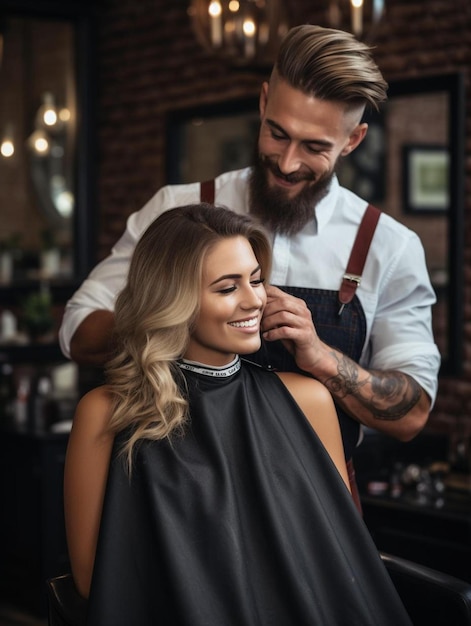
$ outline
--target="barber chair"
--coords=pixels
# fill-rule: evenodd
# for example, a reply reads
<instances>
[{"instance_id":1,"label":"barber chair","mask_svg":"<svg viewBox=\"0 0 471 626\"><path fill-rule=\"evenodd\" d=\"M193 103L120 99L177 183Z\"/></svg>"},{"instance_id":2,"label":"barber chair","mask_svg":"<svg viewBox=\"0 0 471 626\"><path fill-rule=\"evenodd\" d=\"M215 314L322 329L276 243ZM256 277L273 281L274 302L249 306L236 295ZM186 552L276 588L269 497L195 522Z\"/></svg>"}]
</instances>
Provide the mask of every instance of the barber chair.
<instances>
[{"instance_id":1,"label":"barber chair","mask_svg":"<svg viewBox=\"0 0 471 626\"><path fill-rule=\"evenodd\" d=\"M380 552L381 558L404 605L414 626L471 626L471 584L449 575L406 559ZM47 580L47 589L49 612L49 626L85 626L87 603L77 592L71 574L67 574Z\"/></svg>"},{"instance_id":2,"label":"barber chair","mask_svg":"<svg viewBox=\"0 0 471 626\"><path fill-rule=\"evenodd\" d=\"M48 620L49 626L85 626L86 620L87 602L77 591L71 574L65 574L47 580Z\"/></svg>"},{"instance_id":3,"label":"barber chair","mask_svg":"<svg viewBox=\"0 0 471 626\"><path fill-rule=\"evenodd\" d=\"M412 621L415 626L471 626L471 584L462 580L420 564L395 556L384 553L380 553L381 558Z\"/></svg>"}]
</instances>

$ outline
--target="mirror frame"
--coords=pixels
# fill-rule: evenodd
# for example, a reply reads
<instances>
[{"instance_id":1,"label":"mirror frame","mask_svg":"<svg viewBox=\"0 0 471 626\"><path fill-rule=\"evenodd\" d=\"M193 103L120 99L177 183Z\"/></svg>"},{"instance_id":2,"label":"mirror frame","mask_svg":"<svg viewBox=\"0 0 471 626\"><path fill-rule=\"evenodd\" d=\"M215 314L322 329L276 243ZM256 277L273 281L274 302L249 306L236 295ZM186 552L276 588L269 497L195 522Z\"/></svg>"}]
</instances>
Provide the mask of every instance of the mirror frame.
<instances>
[{"instance_id":1,"label":"mirror frame","mask_svg":"<svg viewBox=\"0 0 471 626\"><path fill-rule=\"evenodd\" d=\"M448 377L461 375L463 367L463 330L464 318L463 314L464 258L464 200L465 178L465 146L464 142L465 114L465 83L463 73L456 73L419 77L389 82L388 99L410 95L447 92L449 101L448 115L449 161L448 192L449 201L448 220L448 267L447 304L447 357L442 357L440 375Z\"/></svg>"},{"instance_id":2,"label":"mirror frame","mask_svg":"<svg viewBox=\"0 0 471 626\"><path fill-rule=\"evenodd\" d=\"M74 27L75 35L75 46L77 93L77 112L75 176L74 190L76 199L73 218L74 247L73 264L74 270L70 282L70 286L65 288L65 298L81 283L95 263L96 253L96 229L95 192L96 182L92 166L95 153L95 106L96 66L94 55L94 39L95 8L88 3L75 0L62 1L58 0L0 0L0 17L22 17L70 21Z\"/></svg>"}]
</instances>

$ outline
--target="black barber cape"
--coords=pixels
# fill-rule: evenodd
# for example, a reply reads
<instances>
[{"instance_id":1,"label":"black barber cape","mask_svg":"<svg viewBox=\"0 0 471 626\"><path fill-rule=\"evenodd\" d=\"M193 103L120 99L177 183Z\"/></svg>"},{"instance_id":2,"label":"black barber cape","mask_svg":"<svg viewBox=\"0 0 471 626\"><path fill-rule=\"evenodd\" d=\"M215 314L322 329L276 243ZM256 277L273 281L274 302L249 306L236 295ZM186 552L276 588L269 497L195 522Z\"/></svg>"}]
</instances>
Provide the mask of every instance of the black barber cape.
<instances>
[{"instance_id":1,"label":"black barber cape","mask_svg":"<svg viewBox=\"0 0 471 626\"><path fill-rule=\"evenodd\" d=\"M127 475L122 458L116 453L122 437L117 437L110 469L89 604L89 626L401 626L411 624L374 545L348 491L321 442L276 374L237 359L229 368L215 369L181 364L188 388L192 416L184 434L169 441L143 442L137 449L131 480Z\"/></svg>"}]
</instances>

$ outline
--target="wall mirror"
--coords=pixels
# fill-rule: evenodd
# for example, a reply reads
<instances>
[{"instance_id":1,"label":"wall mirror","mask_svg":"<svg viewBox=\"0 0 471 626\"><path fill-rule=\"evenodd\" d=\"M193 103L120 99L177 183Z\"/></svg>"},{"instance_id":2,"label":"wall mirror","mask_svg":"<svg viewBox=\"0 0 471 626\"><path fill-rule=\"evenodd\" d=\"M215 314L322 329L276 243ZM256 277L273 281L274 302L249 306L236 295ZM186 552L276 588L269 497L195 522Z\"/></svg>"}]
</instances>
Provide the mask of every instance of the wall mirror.
<instances>
[{"instance_id":1,"label":"wall mirror","mask_svg":"<svg viewBox=\"0 0 471 626\"><path fill-rule=\"evenodd\" d=\"M90 234L90 124L91 98L90 25L85 12L72 2L66 7L52 3L27 3L13 3L0 0L0 94L0 212L2 224L0 235L0 282L2 286L18 285L38 280L46 280L52 283L77 282L87 273L92 256L92 238Z\"/></svg>"},{"instance_id":2,"label":"wall mirror","mask_svg":"<svg viewBox=\"0 0 471 626\"><path fill-rule=\"evenodd\" d=\"M347 186L416 232L423 243L430 277L437 297L437 302L433 309L434 336L442 357L441 375L460 375L462 367L463 217L464 187L464 81L461 73L410 79L391 83L388 101L381 113L370 118L367 139L339 168L339 178Z\"/></svg>"},{"instance_id":3,"label":"wall mirror","mask_svg":"<svg viewBox=\"0 0 471 626\"><path fill-rule=\"evenodd\" d=\"M205 180L216 176L222 172L245 167L252 162L259 127L258 98L248 98L235 101L170 112L167 126L167 183L184 183Z\"/></svg>"},{"instance_id":4,"label":"wall mirror","mask_svg":"<svg viewBox=\"0 0 471 626\"><path fill-rule=\"evenodd\" d=\"M341 182L416 232L423 242L429 274L437 296L437 302L432 312L435 339L442 355L441 375L459 375L461 371L462 301L464 162L463 130L464 126L464 82L460 73L393 82L390 86L388 102L380 113L370 116L368 137L355 152L338 165L338 174ZM207 179L227 170L246 166L251 162L258 129L258 98L252 98L170 113L167 128L167 179L169 183L193 182Z\"/></svg>"}]
</instances>

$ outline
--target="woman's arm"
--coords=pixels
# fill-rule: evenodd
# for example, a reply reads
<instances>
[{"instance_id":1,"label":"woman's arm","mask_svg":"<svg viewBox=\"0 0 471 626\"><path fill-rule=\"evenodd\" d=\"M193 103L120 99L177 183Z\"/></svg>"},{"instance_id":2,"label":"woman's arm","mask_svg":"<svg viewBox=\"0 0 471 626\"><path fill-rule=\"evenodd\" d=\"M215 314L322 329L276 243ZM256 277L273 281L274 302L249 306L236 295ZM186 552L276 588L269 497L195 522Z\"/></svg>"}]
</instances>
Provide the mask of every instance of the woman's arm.
<instances>
[{"instance_id":1,"label":"woman's arm","mask_svg":"<svg viewBox=\"0 0 471 626\"><path fill-rule=\"evenodd\" d=\"M77 589L82 596L88 597L92 574L108 471L114 437L107 429L110 417L111 403L109 393L105 387L100 387L91 391L80 400L74 418L66 455L64 479L64 498L66 533L72 572Z\"/></svg>"},{"instance_id":2,"label":"woman's arm","mask_svg":"<svg viewBox=\"0 0 471 626\"><path fill-rule=\"evenodd\" d=\"M282 372L278 375L296 401L320 439L332 459L347 487L350 492L350 485L347 471L343 446L338 418L331 395L325 386L318 381L295 373Z\"/></svg>"}]
</instances>

